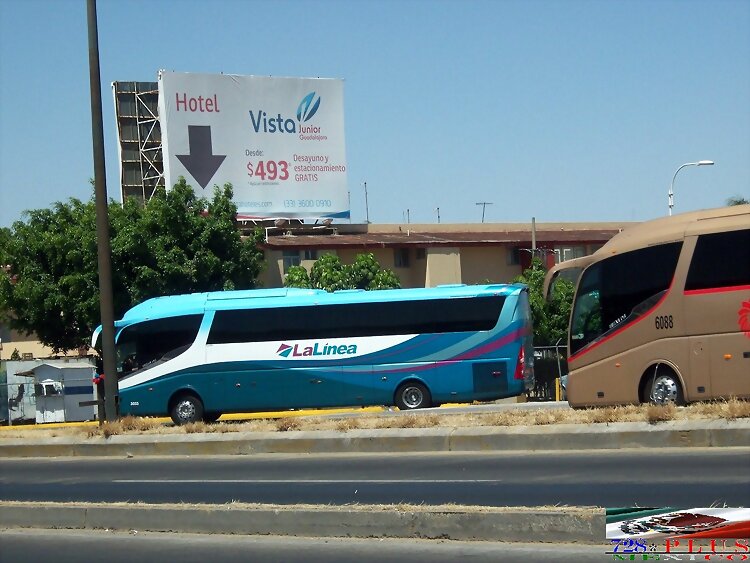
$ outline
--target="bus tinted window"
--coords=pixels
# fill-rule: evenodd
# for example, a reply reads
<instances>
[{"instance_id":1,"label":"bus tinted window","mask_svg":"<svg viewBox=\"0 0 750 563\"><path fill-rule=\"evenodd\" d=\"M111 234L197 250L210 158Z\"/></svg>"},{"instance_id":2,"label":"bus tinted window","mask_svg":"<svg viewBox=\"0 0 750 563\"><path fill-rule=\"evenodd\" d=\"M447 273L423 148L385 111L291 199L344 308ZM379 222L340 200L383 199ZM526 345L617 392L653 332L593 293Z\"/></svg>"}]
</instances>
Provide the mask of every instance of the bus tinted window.
<instances>
[{"instance_id":1,"label":"bus tinted window","mask_svg":"<svg viewBox=\"0 0 750 563\"><path fill-rule=\"evenodd\" d=\"M491 297L422 300L374 303L358 303L269 309L267 308L217 311L208 337L208 344L287 340L296 340L375 336L382 335L458 332L491 330L497 324L505 299L504 295Z\"/></svg>"},{"instance_id":2,"label":"bus tinted window","mask_svg":"<svg viewBox=\"0 0 750 563\"><path fill-rule=\"evenodd\" d=\"M747 229L699 236L689 270L684 290L697 290L737 286L750 285L750 229Z\"/></svg>"},{"instance_id":3,"label":"bus tinted window","mask_svg":"<svg viewBox=\"0 0 750 563\"><path fill-rule=\"evenodd\" d=\"M674 274L682 243L678 242L649 247L608 258L592 265L583 274L575 301L571 327L570 342L571 354L574 354L588 344L610 331L633 321L648 310L669 287Z\"/></svg>"},{"instance_id":4,"label":"bus tinted window","mask_svg":"<svg viewBox=\"0 0 750 563\"><path fill-rule=\"evenodd\" d=\"M146 365L158 360L175 357L186 350L195 341L202 319L204 315L185 315L142 322L126 327L119 335L116 347L118 373L124 375L140 369Z\"/></svg>"}]
</instances>

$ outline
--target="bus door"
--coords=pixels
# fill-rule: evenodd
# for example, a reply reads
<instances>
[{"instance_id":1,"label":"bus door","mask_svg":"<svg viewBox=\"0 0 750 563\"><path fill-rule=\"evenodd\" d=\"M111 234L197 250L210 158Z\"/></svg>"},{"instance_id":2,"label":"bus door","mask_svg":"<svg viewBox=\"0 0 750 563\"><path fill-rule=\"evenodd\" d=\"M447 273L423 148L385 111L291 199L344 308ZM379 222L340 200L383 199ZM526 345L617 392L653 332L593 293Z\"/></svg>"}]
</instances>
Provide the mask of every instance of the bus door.
<instances>
[{"instance_id":1,"label":"bus door","mask_svg":"<svg viewBox=\"0 0 750 563\"><path fill-rule=\"evenodd\" d=\"M695 244L692 259L685 283L684 298L687 327L690 336L691 358L691 372L694 377L710 378L710 387L699 393L693 399L700 399L703 394L707 396L750 396L750 228L686 236L686 247L689 242ZM692 385L695 394L697 382Z\"/></svg>"}]
</instances>

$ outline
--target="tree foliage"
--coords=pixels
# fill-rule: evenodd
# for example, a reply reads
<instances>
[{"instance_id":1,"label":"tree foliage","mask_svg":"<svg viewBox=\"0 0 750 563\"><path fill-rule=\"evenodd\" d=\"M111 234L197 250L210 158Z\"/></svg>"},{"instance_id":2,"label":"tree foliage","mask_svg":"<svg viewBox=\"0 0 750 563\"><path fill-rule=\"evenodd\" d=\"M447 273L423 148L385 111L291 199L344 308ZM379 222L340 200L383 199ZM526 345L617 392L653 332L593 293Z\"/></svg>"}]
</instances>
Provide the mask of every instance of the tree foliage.
<instances>
[{"instance_id":1,"label":"tree foliage","mask_svg":"<svg viewBox=\"0 0 750 563\"><path fill-rule=\"evenodd\" d=\"M742 205L750 203L750 200L741 196L732 196L726 200L726 204L727 206L731 206Z\"/></svg>"},{"instance_id":2,"label":"tree foliage","mask_svg":"<svg viewBox=\"0 0 750 563\"><path fill-rule=\"evenodd\" d=\"M198 197L183 178L170 190L159 189L145 207L130 198L122 205L110 201L109 212L115 316L119 317L133 305L151 297L171 294L254 287L262 266L262 255L257 246L260 234L243 241L235 225L236 207L232 202L232 186L216 187L211 201ZM13 328L29 333L35 332L42 343L58 351L74 349L88 342L93 330L100 322L95 205L93 199L87 202L71 199L65 203L57 202L52 208L29 211L25 221L17 221L8 232L0 258L11 267L7 275L0 276L0 312Z\"/></svg>"},{"instance_id":3,"label":"tree foliage","mask_svg":"<svg viewBox=\"0 0 750 563\"><path fill-rule=\"evenodd\" d=\"M330 291L345 289L357 289L372 290L401 288L400 280L392 270L382 269L372 253L357 254L353 264L349 265L343 264L338 256L331 254L325 254L314 263L309 274L305 268L301 266L290 267L283 284L288 287L324 289Z\"/></svg>"},{"instance_id":4,"label":"tree foliage","mask_svg":"<svg viewBox=\"0 0 750 563\"><path fill-rule=\"evenodd\" d=\"M534 346L553 346L559 341L566 342L569 318L575 288L569 281L562 279L557 279L551 289L550 300L545 299L543 292L544 282L546 271L540 259L535 258L529 268L512 281L528 285L530 305L534 329Z\"/></svg>"}]
</instances>

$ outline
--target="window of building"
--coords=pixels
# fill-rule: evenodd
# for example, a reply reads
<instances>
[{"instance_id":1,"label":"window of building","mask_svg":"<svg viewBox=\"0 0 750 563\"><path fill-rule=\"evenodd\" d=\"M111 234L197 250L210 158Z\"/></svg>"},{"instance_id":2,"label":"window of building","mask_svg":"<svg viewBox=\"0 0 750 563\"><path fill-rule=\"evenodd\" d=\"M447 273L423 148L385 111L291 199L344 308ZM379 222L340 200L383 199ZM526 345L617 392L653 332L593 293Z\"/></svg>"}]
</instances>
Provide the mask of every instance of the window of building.
<instances>
[{"instance_id":1,"label":"window of building","mask_svg":"<svg viewBox=\"0 0 750 563\"><path fill-rule=\"evenodd\" d=\"M418 260L422 260L426 259L426 249L422 248L418 248L417 250L416 248L416 259Z\"/></svg>"},{"instance_id":2,"label":"window of building","mask_svg":"<svg viewBox=\"0 0 750 563\"><path fill-rule=\"evenodd\" d=\"M304 260L308 261L311 260L317 260L318 258L318 253L317 249L307 249L305 250L304 251Z\"/></svg>"},{"instance_id":3,"label":"window of building","mask_svg":"<svg viewBox=\"0 0 750 563\"><path fill-rule=\"evenodd\" d=\"M394 250L394 263L395 267L400 268L407 268L410 266L409 253L409 248L398 248Z\"/></svg>"},{"instance_id":4,"label":"window of building","mask_svg":"<svg viewBox=\"0 0 750 563\"><path fill-rule=\"evenodd\" d=\"M288 272L289 268L293 266L300 266L300 254L298 250L283 250L283 269L284 273Z\"/></svg>"},{"instance_id":5,"label":"window of building","mask_svg":"<svg viewBox=\"0 0 750 563\"><path fill-rule=\"evenodd\" d=\"M508 248L506 253L507 259L507 265L520 265L520 259L521 249L518 247Z\"/></svg>"},{"instance_id":6,"label":"window of building","mask_svg":"<svg viewBox=\"0 0 750 563\"><path fill-rule=\"evenodd\" d=\"M570 246L568 247L559 247L555 249L556 262L560 262L570 260L576 258L582 257L586 255L586 250L585 246Z\"/></svg>"},{"instance_id":7,"label":"window of building","mask_svg":"<svg viewBox=\"0 0 750 563\"><path fill-rule=\"evenodd\" d=\"M694 251L685 286L685 290L695 290L750 285L750 229L703 235L699 236Z\"/></svg>"}]
</instances>

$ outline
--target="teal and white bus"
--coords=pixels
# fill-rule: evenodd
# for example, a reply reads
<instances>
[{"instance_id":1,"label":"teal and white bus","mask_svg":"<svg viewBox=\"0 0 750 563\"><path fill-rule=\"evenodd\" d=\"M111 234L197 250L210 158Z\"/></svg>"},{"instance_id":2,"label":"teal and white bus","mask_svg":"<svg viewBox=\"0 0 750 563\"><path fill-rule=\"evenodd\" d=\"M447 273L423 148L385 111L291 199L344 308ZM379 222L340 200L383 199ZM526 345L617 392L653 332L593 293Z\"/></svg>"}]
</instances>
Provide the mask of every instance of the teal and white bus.
<instances>
[{"instance_id":1,"label":"teal and white bus","mask_svg":"<svg viewBox=\"0 0 750 563\"><path fill-rule=\"evenodd\" d=\"M200 420L215 421L222 413L344 406L397 405L401 410L423 408L445 403L496 399L520 395L533 385L532 327L526 286L520 285L441 286L434 288L371 291L349 290L332 292L291 288L201 293L153 298L130 309L115 325L116 351L121 413L139 416L170 415L177 425ZM96 346L101 326L93 334L92 346Z\"/></svg>"}]
</instances>

